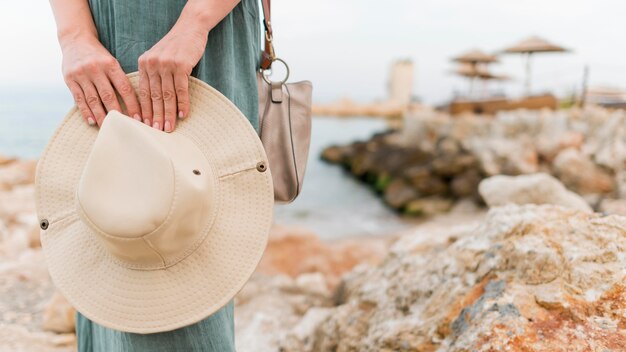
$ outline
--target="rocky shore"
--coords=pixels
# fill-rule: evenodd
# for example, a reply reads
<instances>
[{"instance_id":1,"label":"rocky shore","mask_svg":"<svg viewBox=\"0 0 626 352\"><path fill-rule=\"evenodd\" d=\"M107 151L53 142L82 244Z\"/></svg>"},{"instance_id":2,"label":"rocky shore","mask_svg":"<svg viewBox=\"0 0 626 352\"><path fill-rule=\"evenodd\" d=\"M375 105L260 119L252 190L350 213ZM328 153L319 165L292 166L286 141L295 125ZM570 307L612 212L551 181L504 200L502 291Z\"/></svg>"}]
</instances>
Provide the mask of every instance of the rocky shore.
<instances>
[{"instance_id":1,"label":"rocky shore","mask_svg":"<svg viewBox=\"0 0 626 352\"><path fill-rule=\"evenodd\" d=\"M512 176L492 176L476 183L470 197L484 201L490 208L487 213L459 205L449 213L435 215L428 221L392 236L381 238L358 238L323 242L305 229L275 225L264 257L253 277L236 297L236 337L238 351L623 351L626 341L626 217L594 212L589 200L576 194L547 172ZM49 278L41 251L33 198L34 161L0 159L0 351L75 351L74 310L55 290Z\"/></svg>"},{"instance_id":2,"label":"rocky shore","mask_svg":"<svg viewBox=\"0 0 626 352\"><path fill-rule=\"evenodd\" d=\"M424 109L414 110L405 116L402 129L381 133L368 140L328 147L322 154L323 160L341 165L358 178L364 181L380 194L388 205L404 213L420 215L447 211L456 200L469 198L480 204L484 202L478 192L478 185L485 178L496 175L521 175L542 172L555 176L570 190L581 195L594 210L626 214L626 114L623 109L614 111L595 107L583 109L533 111L519 110L499 113L494 116L459 115L455 116Z\"/></svg>"}]
</instances>

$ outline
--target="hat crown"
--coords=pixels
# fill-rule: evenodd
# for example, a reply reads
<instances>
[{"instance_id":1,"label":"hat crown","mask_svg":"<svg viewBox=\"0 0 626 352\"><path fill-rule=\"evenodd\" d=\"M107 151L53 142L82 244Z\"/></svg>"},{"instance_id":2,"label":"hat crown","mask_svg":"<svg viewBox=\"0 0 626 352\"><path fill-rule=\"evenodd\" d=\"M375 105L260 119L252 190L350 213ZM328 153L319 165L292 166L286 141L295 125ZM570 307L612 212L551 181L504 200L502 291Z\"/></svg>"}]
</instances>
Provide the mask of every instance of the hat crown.
<instances>
[{"instance_id":1,"label":"hat crown","mask_svg":"<svg viewBox=\"0 0 626 352\"><path fill-rule=\"evenodd\" d=\"M126 238L137 238L152 232L164 222L170 210L173 199L175 178L172 164L169 157L155 138L151 138L147 130L134 127L128 129L124 120L107 119L108 124L102 128L95 142L88 161L84 169L78 189L78 201L91 225L107 235Z\"/></svg>"},{"instance_id":2,"label":"hat crown","mask_svg":"<svg viewBox=\"0 0 626 352\"><path fill-rule=\"evenodd\" d=\"M159 131L114 111L108 114L93 146L82 173L77 190L77 210L87 225L91 227L111 254L126 266L139 269L160 269L174 264L191 253L203 239L206 227L215 215L217 180L204 155L193 143L175 133L167 133Z\"/></svg>"}]
</instances>

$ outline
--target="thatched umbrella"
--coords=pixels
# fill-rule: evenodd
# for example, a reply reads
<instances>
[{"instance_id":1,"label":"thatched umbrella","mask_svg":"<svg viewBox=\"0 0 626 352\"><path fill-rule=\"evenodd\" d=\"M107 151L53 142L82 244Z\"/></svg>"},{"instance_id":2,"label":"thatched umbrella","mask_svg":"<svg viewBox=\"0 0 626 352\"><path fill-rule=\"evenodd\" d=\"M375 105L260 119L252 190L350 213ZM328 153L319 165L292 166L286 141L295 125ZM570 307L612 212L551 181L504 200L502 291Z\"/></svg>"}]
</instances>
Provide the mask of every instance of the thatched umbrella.
<instances>
[{"instance_id":1,"label":"thatched umbrella","mask_svg":"<svg viewBox=\"0 0 626 352\"><path fill-rule=\"evenodd\" d=\"M569 50L565 48L549 42L542 38L536 36L532 36L524 40L523 40L512 46L503 50L502 53L512 53L526 55L526 78L525 83L526 95L530 95L531 83L531 57L533 53L560 52L568 52Z\"/></svg>"},{"instance_id":2,"label":"thatched umbrella","mask_svg":"<svg viewBox=\"0 0 626 352\"><path fill-rule=\"evenodd\" d=\"M488 54L479 49L473 49L451 59L452 61L460 63L462 65L453 72L470 79L469 95L473 94L472 93L475 79L490 79L491 75L487 70L486 65L498 61L496 56Z\"/></svg>"},{"instance_id":3,"label":"thatched umbrella","mask_svg":"<svg viewBox=\"0 0 626 352\"><path fill-rule=\"evenodd\" d=\"M453 61L461 63L466 63L475 66L481 63L492 63L498 61L496 56L488 54L478 49L473 49L462 54L452 59Z\"/></svg>"},{"instance_id":4,"label":"thatched umbrella","mask_svg":"<svg viewBox=\"0 0 626 352\"><path fill-rule=\"evenodd\" d=\"M510 78L504 75L498 75L491 72L483 67L479 67L463 64L456 68L452 73L462 76L472 78L476 78L484 80L505 80Z\"/></svg>"},{"instance_id":5,"label":"thatched umbrella","mask_svg":"<svg viewBox=\"0 0 626 352\"><path fill-rule=\"evenodd\" d=\"M463 63L451 72L460 76L466 77L470 79L470 90L469 94L471 95L473 89L473 83L476 78L483 81L502 81L510 79L508 76L495 74L491 72L485 67L483 67L466 63Z\"/></svg>"}]
</instances>

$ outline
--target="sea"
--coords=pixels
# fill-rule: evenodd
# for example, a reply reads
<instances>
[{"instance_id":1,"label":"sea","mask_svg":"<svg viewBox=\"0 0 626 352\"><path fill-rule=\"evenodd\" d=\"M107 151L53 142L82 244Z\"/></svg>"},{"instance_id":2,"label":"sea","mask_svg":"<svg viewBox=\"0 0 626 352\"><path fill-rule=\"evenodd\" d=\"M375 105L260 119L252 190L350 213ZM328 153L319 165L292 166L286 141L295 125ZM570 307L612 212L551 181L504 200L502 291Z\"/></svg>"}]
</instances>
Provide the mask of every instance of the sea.
<instances>
[{"instance_id":1,"label":"sea","mask_svg":"<svg viewBox=\"0 0 626 352\"><path fill-rule=\"evenodd\" d=\"M313 232L323 239L328 240L350 237L369 236L383 236L409 226L411 222L399 216L384 204L378 196L363 183L353 178L349 173L338 166L329 164L320 159L320 154L325 147L335 144L343 144L358 140L365 140L374 133L385 130L388 124L382 119L364 117L344 118L314 116L312 123L312 135L309 157L302 192L294 202L283 205L275 204L274 219L276 223L299 227ZM0 155L34 159L38 158L60 122L72 105L71 96L66 92L53 89L35 89L21 88L12 90L0 89Z\"/></svg>"}]
</instances>

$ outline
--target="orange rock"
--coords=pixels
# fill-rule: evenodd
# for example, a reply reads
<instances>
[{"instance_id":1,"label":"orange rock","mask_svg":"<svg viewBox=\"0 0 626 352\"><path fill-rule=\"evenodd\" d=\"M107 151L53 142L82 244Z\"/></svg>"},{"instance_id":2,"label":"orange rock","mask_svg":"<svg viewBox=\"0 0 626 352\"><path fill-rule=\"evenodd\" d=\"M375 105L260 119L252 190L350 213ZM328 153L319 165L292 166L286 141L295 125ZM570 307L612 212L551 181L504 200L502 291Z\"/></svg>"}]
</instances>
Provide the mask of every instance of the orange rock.
<instances>
[{"instance_id":1,"label":"orange rock","mask_svg":"<svg viewBox=\"0 0 626 352\"><path fill-rule=\"evenodd\" d=\"M45 309L43 315L42 327L46 330L61 333L67 333L75 331L75 309L70 304L59 292L55 292Z\"/></svg>"},{"instance_id":2,"label":"orange rock","mask_svg":"<svg viewBox=\"0 0 626 352\"><path fill-rule=\"evenodd\" d=\"M329 243L322 242L315 234L298 228L274 225L270 233L269 241L264 255L256 271L268 275L285 274L294 278L303 273L320 272L325 276L329 287L334 287L339 281L341 275L347 272L360 263L378 263L385 255L389 239L351 239L336 241Z\"/></svg>"},{"instance_id":3,"label":"orange rock","mask_svg":"<svg viewBox=\"0 0 626 352\"><path fill-rule=\"evenodd\" d=\"M15 160L4 164L0 163L0 185L0 189L8 190L17 185L34 184L37 160Z\"/></svg>"}]
</instances>

